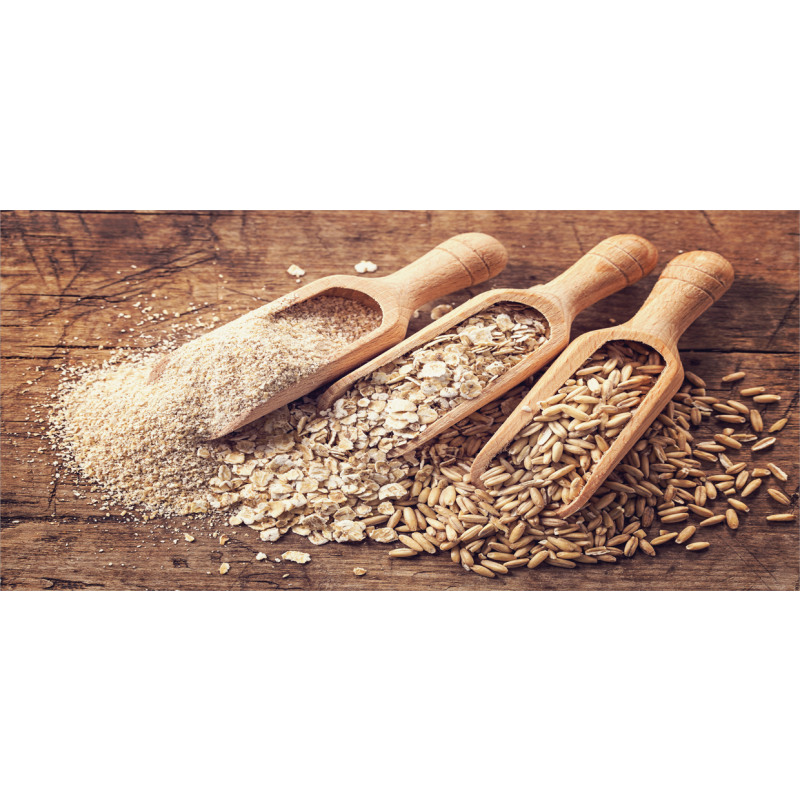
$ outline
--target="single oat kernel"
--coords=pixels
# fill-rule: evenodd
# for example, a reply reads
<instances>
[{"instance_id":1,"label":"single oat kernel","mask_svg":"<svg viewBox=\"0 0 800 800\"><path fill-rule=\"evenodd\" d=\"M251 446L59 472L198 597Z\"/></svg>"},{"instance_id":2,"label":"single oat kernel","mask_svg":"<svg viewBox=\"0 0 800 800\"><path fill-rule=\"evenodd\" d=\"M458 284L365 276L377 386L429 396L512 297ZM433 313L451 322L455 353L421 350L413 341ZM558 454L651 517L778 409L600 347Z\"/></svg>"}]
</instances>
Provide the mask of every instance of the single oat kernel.
<instances>
[{"instance_id":1,"label":"single oat kernel","mask_svg":"<svg viewBox=\"0 0 800 800\"><path fill-rule=\"evenodd\" d=\"M542 564L548 557L548 550L542 550L534 555L528 562L528 568L531 569L535 568Z\"/></svg>"},{"instance_id":2,"label":"single oat kernel","mask_svg":"<svg viewBox=\"0 0 800 800\"><path fill-rule=\"evenodd\" d=\"M773 463L768 463L767 467L774 477L780 481L784 482L788 479L788 475L779 467Z\"/></svg>"},{"instance_id":3,"label":"single oat kernel","mask_svg":"<svg viewBox=\"0 0 800 800\"><path fill-rule=\"evenodd\" d=\"M740 494L742 498L747 497L758 489L762 483L762 479L758 478L749 482L742 490Z\"/></svg>"},{"instance_id":4,"label":"single oat kernel","mask_svg":"<svg viewBox=\"0 0 800 800\"><path fill-rule=\"evenodd\" d=\"M738 372L734 372L725 376L720 380L724 383L731 383L742 379L747 375L743 370Z\"/></svg>"},{"instance_id":5,"label":"single oat kernel","mask_svg":"<svg viewBox=\"0 0 800 800\"><path fill-rule=\"evenodd\" d=\"M682 544L689 540L693 536L697 529L697 526L691 525L683 529L680 533L676 534L675 541L678 544Z\"/></svg>"},{"instance_id":6,"label":"single oat kernel","mask_svg":"<svg viewBox=\"0 0 800 800\"><path fill-rule=\"evenodd\" d=\"M648 555L652 557L656 555L656 552L651 542L649 542L645 539L639 539L639 548Z\"/></svg>"},{"instance_id":7,"label":"single oat kernel","mask_svg":"<svg viewBox=\"0 0 800 800\"><path fill-rule=\"evenodd\" d=\"M706 388L706 382L701 378L694 373L687 370L685 373L685 378L696 387L701 388Z\"/></svg>"},{"instance_id":8,"label":"single oat kernel","mask_svg":"<svg viewBox=\"0 0 800 800\"><path fill-rule=\"evenodd\" d=\"M791 505L791 501L789 497L785 494L779 490L774 488L768 488L767 491L770 496L779 503L783 505Z\"/></svg>"},{"instance_id":9,"label":"single oat kernel","mask_svg":"<svg viewBox=\"0 0 800 800\"><path fill-rule=\"evenodd\" d=\"M675 532L668 532L660 535L654 538L651 542L652 545L655 546L674 540L679 534Z\"/></svg>"},{"instance_id":10,"label":"single oat kernel","mask_svg":"<svg viewBox=\"0 0 800 800\"><path fill-rule=\"evenodd\" d=\"M389 551L388 556L391 558L407 558L419 555L422 550L417 550L409 548L400 548Z\"/></svg>"},{"instance_id":11,"label":"single oat kernel","mask_svg":"<svg viewBox=\"0 0 800 800\"><path fill-rule=\"evenodd\" d=\"M777 438L773 437L767 437L760 440L755 444L751 448L752 452L763 450L768 448L775 444Z\"/></svg>"}]
</instances>

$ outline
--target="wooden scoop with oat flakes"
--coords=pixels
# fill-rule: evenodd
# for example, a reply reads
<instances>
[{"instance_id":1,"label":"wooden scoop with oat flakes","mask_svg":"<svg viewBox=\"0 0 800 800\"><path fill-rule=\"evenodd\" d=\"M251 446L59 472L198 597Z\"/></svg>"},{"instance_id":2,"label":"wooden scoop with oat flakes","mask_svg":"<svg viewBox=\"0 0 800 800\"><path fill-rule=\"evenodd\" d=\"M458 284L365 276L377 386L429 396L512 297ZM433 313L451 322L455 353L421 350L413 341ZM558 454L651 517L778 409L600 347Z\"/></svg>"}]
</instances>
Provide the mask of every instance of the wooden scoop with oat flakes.
<instances>
[{"instance_id":1,"label":"wooden scoop with oat flakes","mask_svg":"<svg viewBox=\"0 0 800 800\"><path fill-rule=\"evenodd\" d=\"M531 341L529 351L513 359L513 364L501 372L498 368L482 387L479 381L471 381L471 392L463 392L457 405L442 413L405 443L390 452L393 457L407 453L436 437L460 420L472 414L546 365L568 344L573 320L583 309L641 279L653 269L657 261L657 250L649 241L637 235L628 234L613 236L602 241L571 267L548 283L527 289L499 289L486 291L466 302L402 342L352 372L331 386L320 398L319 406L322 410L332 405L360 380L396 362L411 359L414 352L441 341L446 350L446 339L455 339L455 327L485 316L491 327L493 308L507 309L510 304L531 309L542 319L544 334L543 341ZM476 336L469 346L478 354L487 343ZM460 335L469 341L470 331L468 326Z\"/></svg>"},{"instance_id":2,"label":"wooden scoop with oat flakes","mask_svg":"<svg viewBox=\"0 0 800 800\"><path fill-rule=\"evenodd\" d=\"M586 504L629 450L637 443L682 384L684 372L677 347L678 340L688 326L726 292L734 278L733 268L727 260L714 252L694 251L677 256L664 269L650 294L636 315L625 324L586 333L574 340L550 367L475 458L470 475L473 484L483 489L482 478L494 457L504 452L523 429L538 421L545 423L543 433L551 433L550 410L561 410L573 419L555 428L566 449L586 443L595 453L586 476L567 477L577 485L564 488L569 498L557 510L558 517L567 518ZM597 374L595 389L582 389L575 379L590 358L612 342L651 349L664 363L648 368L657 377L652 387L628 393L624 405L617 408L607 405L613 400L605 389L620 378ZM627 419L617 426L612 440L597 442L597 424L614 413ZM611 392L627 388L624 374ZM577 395L568 409L565 405L573 393ZM616 374L620 371L611 363L607 366ZM629 402L637 406L629 414ZM566 470L559 467L555 476Z\"/></svg>"}]
</instances>

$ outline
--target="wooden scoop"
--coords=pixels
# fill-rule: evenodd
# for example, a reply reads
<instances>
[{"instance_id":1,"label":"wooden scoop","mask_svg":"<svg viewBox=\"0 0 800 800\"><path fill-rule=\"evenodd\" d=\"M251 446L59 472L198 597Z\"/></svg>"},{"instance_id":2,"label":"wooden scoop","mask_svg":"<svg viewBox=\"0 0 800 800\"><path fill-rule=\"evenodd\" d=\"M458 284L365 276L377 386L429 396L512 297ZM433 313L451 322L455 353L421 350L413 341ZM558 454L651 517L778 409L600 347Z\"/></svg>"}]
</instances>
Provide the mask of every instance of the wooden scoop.
<instances>
[{"instance_id":1,"label":"wooden scoop","mask_svg":"<svg viewBox=\"0 0 800 800\"><path fill-rule=\"evenodd\" d=\"M613 236L602 241L571 267L548 283L527 289L495 289L478 295L335 383L319 399L319 409L328 408L359 380L407 353L420 347L473 315L501 302L513 302L532 307L544 315L549 326L548 340L491 383L477 398L464 402L442 415L412 440L388 454L395 458L412 451L506 392L552 360L569 343L571 324L578 313L599 300L634 283L652 270L657 262L657 250L649 241L639 236L629 234Z\"/></svg>"},{"instance_id":2,"label":"wooden scoop","mask_svg":"<svg viewBox=\"0 0 800 800\"><path fill-rule=\"evenodd\" d=\"M382 316L380 325L345 348L335 360L236 418L223 427L212 431L209 439L222 436L314 390L403 339L413 312L421 306L444 295L475 285L495 276L505 267L507 256L504 246L493 237L480 233L467 233L450 238L409 265L386 277L372 278L344 275L335 275L319 279L275 301L281 311L289 307L323 295L343 296L380 309ZM150 375L149 383L159 380L172 354L156 363Z\"/></svg>"},{"instance_id":3,"label":"wooden scoop","mask_svg":"<svg viewBox=\"0 0 800 800\"><path fill-rule=\"evenodd\" d=\"M470 482L483 489L481 478L496 455L504 451L520 430L527 426L539 412L540 402L550 397L602 346L616 340L640 342L654 349L664 359L664 369L631 418L599 461L593 465L589 478L579 495L555 513L565 519L586 504L629 450L642 436L682 384L684 372L677 347L678 340L688 326L726 292L733 282L734 272L729 262L715 252L695 251L676 256L664 269L650 294L636 315L625 324L586 333L574 340L545 373L475 458L470 475Z\"/></svg>"}]
</instances>

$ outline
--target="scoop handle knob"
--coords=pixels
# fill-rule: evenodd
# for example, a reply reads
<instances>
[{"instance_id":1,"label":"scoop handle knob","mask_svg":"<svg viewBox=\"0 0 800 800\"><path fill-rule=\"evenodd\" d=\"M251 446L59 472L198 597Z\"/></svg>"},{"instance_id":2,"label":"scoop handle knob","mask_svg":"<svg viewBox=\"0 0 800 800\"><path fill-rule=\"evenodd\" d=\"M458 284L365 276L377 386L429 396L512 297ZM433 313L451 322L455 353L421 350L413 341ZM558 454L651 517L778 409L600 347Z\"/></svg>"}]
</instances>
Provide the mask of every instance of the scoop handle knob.
<instances>
[{"instance_id":1,"label":"scoop handle knob","mask_svg":"<svg viewBox=\"0 0 800 800\"><path fill-rule=\"evenodd\" d=\"M670 347L675 347L680 337L691 324L729 289L734 279L734 269L725 258L715 252L705 251L691 251L673 258L664 269L648 297L638 312L624 327L638 332L652 334L660 338Z\"/></svg>"},{"instance_id":2,"label":"scoop handle knob","mask_svg":"<svg viewBox=\"0 0 800 800\"><path fill-rule=\"evenodd\" d=\"M483 282L499 274L505 267L507 260L507 250L498 240L486 234L473 232L455 236L442 243L409 265L387 277L378 279L385 287L390 287L398 294L401 303L407 310L412 311L427 303L442 296Z\"/></svg>"}]
</instances>

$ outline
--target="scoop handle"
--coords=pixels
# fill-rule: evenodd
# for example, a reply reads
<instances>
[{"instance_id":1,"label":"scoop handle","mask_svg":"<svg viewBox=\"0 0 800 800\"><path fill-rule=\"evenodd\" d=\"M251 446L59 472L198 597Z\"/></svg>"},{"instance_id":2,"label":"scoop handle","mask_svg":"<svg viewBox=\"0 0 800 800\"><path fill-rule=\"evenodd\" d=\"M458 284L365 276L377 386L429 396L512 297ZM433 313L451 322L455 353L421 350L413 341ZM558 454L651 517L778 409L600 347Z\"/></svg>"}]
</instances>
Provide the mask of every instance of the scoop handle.
<instances>
[{"instance_id":1,"label":"scoop handle","mask_svg":"<svg viewBox=\"0 0 800 800\"><path fill-rule=\"evenodd\" d=\"M500 273L506 265L508 255L505 248L498 240L488 235L474 232L454 236L436 247L409 265L387 277L379 279L385 287L389 287L397 294L399 304L410 312L429 302L447 294L478 284Z\"/></svg>"},{"instance_id":2,"label":"scoop handle","mask_svg":"<svg viewBox=\"0 0 800 800\"><path fill-rule=\"evenodd\" d=\"M715 252L705 251L693 251L674 257L664 269L650 294L638 312L624 327L640 333L648 333L662 339L668 347L675 347L680 337L689 326L730 288L734 279L734 269L725 258Z\"/></svg>"},{"instance_id":3,"label":"scoop handle","mask_svg":"<svg viewBox=\"0 0 800 800\"><path fill-rule=\"evenodd\" d=\"M651 272L658 261L658 252L655 246L645 238L632 234L621 234L604 239L581 258L575 264L537 291L555 296L561 301L566 319L570 322L584 309L602 299L634 283Z\"/></svg>"}]
</instances>

